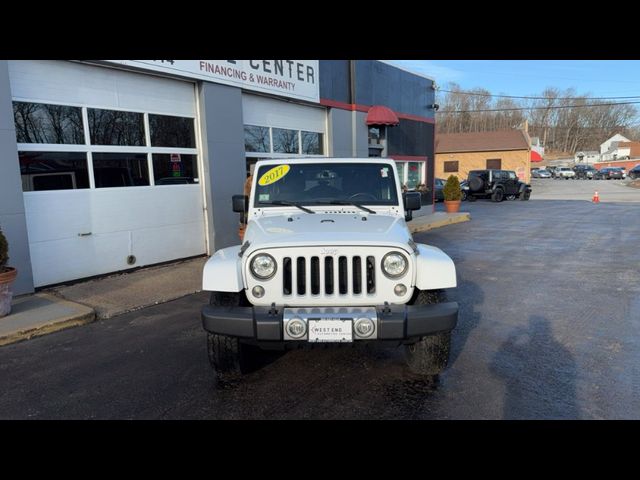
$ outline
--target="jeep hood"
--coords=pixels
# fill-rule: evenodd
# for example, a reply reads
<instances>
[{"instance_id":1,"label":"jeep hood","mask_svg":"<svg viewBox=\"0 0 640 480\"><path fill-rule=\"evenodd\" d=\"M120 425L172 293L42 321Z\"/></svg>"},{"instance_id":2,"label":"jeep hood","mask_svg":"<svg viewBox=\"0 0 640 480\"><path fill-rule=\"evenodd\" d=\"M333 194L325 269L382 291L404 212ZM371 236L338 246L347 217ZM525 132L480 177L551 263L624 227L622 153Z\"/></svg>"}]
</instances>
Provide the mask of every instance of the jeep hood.
<instances>
[{"instance_id":1,"label":"jeep hood","mask_svg":"<svg viewBox=\"0 0 640 480\"><path fill-rule=\"evenodd\" d=\"M245 235L245 241L250 242L250 250L267 247L334 245L402 245L405 249L409 248L407 242L412 238L409 230L403 218L397 216L376 214L370 215L339 213L324 213L308 214L303 213L283 215L268 216L250 220Z\"/></svg>"}]
</instances>

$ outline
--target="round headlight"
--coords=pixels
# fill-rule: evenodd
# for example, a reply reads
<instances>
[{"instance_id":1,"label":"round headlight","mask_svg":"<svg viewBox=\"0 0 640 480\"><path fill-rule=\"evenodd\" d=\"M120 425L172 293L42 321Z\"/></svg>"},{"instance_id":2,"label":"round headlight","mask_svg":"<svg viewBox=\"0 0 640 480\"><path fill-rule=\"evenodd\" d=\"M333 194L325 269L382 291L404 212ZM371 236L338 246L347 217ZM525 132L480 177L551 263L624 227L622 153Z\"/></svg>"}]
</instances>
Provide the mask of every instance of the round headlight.
<instances>
[{"instance_id":1,"label":"round headlight","mask_svg":"<svg viewBox=\"0 0 640 480\"><path fill-rule=\"evenodd\" d=\"M389 277L393 278L397 278L405 274L407 270L408 266L408 262L405 256L398 252L392 252L385 255L382 260L382 269L384 274Z\"/></svg>"},{"instance_id":2,"label":"round headlight","mask_svg":"<svg viewBox=\"0 0 640 480\"><path fill-rule=\"evenodd\" d=\"M263 280L271 278L275 274L276 270L276 261L271 255L267 254L260 254L255 256L252 260L250 265L250 269L253 275L257 278Z\"/></svg>"}]
</instances>

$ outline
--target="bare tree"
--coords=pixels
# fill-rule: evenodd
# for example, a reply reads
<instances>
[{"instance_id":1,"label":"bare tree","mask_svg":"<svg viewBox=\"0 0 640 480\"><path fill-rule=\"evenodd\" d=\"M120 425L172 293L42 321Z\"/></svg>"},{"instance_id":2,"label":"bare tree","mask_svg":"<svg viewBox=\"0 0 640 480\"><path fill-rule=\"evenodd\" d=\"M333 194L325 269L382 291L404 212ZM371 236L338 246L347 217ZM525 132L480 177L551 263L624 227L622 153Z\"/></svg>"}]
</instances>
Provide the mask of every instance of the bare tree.
<instances>
[{"instance_id":1,"label":"bare tree","mask_svg":"<svg viewBox=\"0 0 640 480\"><path fill-rule=\"evenodd\" d=\"M598 150L600 144L615 133L622 133L631 139L640 138L640 127L637 122L638 109L633 105L600 105L603 101L593 99L588 95L580 95L572 88L562 91L553 87L548 87L535 99L518 99L494 97L486 89L478 88L464 92L458 84L452 83L446 86L447 92L437 92L437 102L441 107L437 117L436 128L439 133L477 132L518 128L526 118L529 123L529 134L533 137L539 137L547 152L561 152L572 155L579 150Z\"/></svg>"}]
</instances>

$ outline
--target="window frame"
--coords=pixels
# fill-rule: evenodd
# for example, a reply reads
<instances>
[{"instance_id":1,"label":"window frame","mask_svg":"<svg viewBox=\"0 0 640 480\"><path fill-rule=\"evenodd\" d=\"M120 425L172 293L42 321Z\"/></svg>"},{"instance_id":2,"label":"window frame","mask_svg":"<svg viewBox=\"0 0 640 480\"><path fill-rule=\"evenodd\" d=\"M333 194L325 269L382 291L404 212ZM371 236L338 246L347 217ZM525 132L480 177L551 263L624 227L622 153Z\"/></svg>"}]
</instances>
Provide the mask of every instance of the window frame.
<instances>
[{"instance_id":1,"label":"window frame","mask_svg":"<svg viewBox=\"0 0 640 480\"><path fill-rule=\"evenodd\" d=\"M149 185L130 187L106 187L98 189L101 191L127 188L155 188L152 154L187 154L196 155L197 161L199 182L192 184L198 187L202 185L203 170L199 148L200 143L197 112L195 116L172 114L165 112L124 108L115 108L111 106L89 103L82 104L71 102L54 102L22 97L12 97L11 102L20 102L77 107L81 108L85 144L17 143L17 151L34 151L67 153L80 152L87 153L87 169L89 176L89 189L72 189L23 192L23 194L37 194L57 192L70 192L92 190L96 190L93 166L93 153L119 153L146 154L147 160L147 169L149 177ZM89 108L94 109L112 110L137 113L142 113L146 146L96 145L91 144L88 113ZM151 147L149 114L188 118L194 120L195 138L195 148L171 147ZM159 185L163 187L169 187L173 185Z\"/></svg>"},{"instance_id":2,"label":"window frame","mask_svg":"<svg viewBox=\"0 0 640 480\"><path fill-rule=\"evenodd\" d=\"M245 158L275 159L280 158L325 158L329 155L325 153L319 154L302 154L302 132L317 133L323 136L321 144L323 152L327 152L327 136L325 132L300 128L260 124L252 123L250 124L243 124L243 133L244 131L244 127L258 127L267 128L269 131L270 152L249 152L245 150ZM284 153L274 152L273 131L274 128L288 130L292 130L298 132L298 153Z\"/></svg>"},{"instance_id":3,"label":"window frame","mask_svg":"<svg viewBox=\"0 0 640 480\"><path fill-rule=\"evenodd\" d=\"M502 159L500 158L488 158L485 163L487 171L488 170L502 170ZM489 162L499 162L497 166L489 166Z\"/></svg>"},{"instance_id":4,"label":"window frame","mask_svg":"<svg viewBox=\"0 0 640 480\"><path fill-rule=\"evenodd\" d=\"M449 174L455 173L459 173L459 160L445 160L443 163L443 173L451 173ZM447 164L453 164L451 163L455 163L455 165L456 169L454 170L447 169Z\"/></svg>"},{"instance_id":5,"label":"window frame","mask_svg":"<svg viewBox=\"0 0 640 480\"><path fill-rule=\"evenodd\" d=\"M408 179L408 170L409 172L408 163L420 163L420 183L417 185L425 184L427 177L426 172L426 168L427 160L397 160L390 157L392 159L397 163L402 162L404 166L403 171L403 178L400 178L400 175L398 175L400 182L401 189L405 185L407 185ZM410 191L414 191L417 189L407 189ZM396 166L396 170L398 170L397 165Z\"/></svg>"}]
</instances>

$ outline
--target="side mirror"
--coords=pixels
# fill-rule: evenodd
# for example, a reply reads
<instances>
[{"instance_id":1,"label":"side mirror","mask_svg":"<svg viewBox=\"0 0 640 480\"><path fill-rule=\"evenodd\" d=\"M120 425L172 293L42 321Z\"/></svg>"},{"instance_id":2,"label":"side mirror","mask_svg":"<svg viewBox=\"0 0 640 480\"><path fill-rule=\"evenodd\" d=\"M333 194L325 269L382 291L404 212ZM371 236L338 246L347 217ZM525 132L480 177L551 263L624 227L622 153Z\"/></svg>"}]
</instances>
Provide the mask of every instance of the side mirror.
<instances>
[{"instance_id":1,"label":"side mirror","mask_svg":"<svg viewBox=\"0 0 640 480\"><path fill-rule=\"evenodd\" d=\"M248 196L244 195L232 195L232 208L234 212L241 213L248 213Z\"/></svg>"},{"instance_id":2,"label":"side mirror","mask_svg":"<svg viewBox=\"0 0 640 480\"><path fill-rule=\"evenodd\" d=\"M418 210L421 208L421 196L419 192L404 192L403 195L403 199L404 207L405 211L409 211Z\"/></svg>"}]
</instances>

